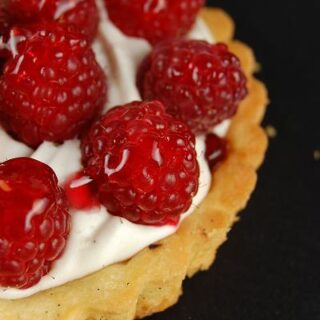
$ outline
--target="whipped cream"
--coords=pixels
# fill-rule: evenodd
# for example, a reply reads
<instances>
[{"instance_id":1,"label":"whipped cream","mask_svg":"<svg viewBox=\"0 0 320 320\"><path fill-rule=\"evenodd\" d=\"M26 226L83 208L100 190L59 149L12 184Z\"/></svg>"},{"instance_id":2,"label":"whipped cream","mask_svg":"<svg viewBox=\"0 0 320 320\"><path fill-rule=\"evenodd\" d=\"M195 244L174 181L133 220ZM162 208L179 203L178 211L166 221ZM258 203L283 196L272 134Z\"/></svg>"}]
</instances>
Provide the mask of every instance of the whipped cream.
<instances>
[{"instance_id":1,"label":"whipped cream","mask_svg":"<svg viewBox=\"0 0 320 320\"><path fill-rule=\"evenodd\" d=\"M42 291L59 286L97 271L109 265L128 259L144 248L176 232L179 226L168 226L156 227L134 224L123 218L110 215L102 205L101 207L90 210L71 210L71 230L65 251L61 258L57 260L49 274L43 277L39 283L32 287L24 290L9 288L0 288L0 299L18 299L25 298ZM101 19L98 36L93 45L94 50L98 61L108 76L109 99L104 112L114 106L142 99L135 85L137 70L144 57L150 52L151 47L145 40L126 36L110 22L102 1L97 1L101 15ZM0 128L0 162L19 157L31 157L47 164L54 170L61 185L72 175L82 169L81 160L80 141L76 139L68 141L58 146L52 143L45 142L35 151L23 144L12 139L4 130ZM205 159L205 136L197 136L196 141L196 148L200 171L199 190L189 210L182 217L181 221L195 210L207 195L211 184L211 174ZM188 38L206 40L210 42L214 41L204 22L198 19ZM231 121L225 121L213 130L218 136L225 136Z\"/></svg>"}]
</instances>

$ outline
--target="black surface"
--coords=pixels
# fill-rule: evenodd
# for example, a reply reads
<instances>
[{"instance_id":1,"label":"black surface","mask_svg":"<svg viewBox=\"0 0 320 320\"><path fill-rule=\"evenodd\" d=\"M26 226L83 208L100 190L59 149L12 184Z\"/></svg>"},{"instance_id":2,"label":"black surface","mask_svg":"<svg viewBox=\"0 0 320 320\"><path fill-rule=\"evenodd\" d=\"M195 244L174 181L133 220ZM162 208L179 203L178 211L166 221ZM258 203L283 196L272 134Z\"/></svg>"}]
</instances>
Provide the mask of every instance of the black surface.
<instances>
[{"instance_id":1,"label":"black surface","mask_svg":"<svg viewBox=\"0 0 320 320\"><path fill-rule=\"evenodd\" d=\"M278 131L278 136L271 141L266 161L261 170L258 187L240 221L232 230L228 240L220 250L216 262L209 272L203 273L185 282L183 296L177 305L165 312L149 318L151 320L235 320L286 319L313 320L320 319L320 188L320 161L314 161L313 151L320 148L320 69L320 48L319 44L320 32L320 1L274 0L222 0L209 2L225 9L233 16L237 25L237 37L254 47L258 59L263 65L263 70L260 76L267 84L272 102L269 108L264 124L274 126Z\"/></svg>"}]
</instances>

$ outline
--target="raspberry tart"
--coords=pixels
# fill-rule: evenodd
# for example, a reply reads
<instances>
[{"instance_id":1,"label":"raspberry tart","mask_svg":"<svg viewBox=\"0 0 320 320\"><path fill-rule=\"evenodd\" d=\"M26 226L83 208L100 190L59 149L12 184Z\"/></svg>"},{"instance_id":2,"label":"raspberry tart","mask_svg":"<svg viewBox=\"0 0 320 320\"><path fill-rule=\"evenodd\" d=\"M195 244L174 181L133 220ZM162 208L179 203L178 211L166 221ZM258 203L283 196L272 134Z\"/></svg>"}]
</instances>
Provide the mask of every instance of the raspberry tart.
<instances>
[{"instance_id":1,"label":"raspberry tart","mask_svg":"<svg viewBox=\"0 0 320 320\"><path fill-rule=\"evenodd\" d=\"M244 208L256 183L256 172L263 160L268 140L260 126L268 101L265 86L253 77L257 65L251 49L242 43L233 39L234 23L222 10L205 8L203 0L147 1L81 0L34 0L27 6L22 0L9 0L0 5L0 263L0 320L79 320L128 320L144 317L163 310L176 303L181 293L184 279L210 267L221 244L226 240L228 232L238 218L238 212Z\"/></svg>"}]
</instances>

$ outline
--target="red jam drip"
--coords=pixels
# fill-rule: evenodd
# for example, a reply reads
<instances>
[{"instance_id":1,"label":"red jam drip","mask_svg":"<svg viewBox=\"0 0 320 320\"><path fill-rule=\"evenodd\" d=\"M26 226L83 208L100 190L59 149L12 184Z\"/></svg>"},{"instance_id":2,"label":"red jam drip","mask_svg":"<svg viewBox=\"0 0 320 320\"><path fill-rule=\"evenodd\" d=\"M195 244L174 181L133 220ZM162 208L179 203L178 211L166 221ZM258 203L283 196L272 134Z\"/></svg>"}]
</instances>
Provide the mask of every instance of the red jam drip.
<instances>
[{"instance_id":1,"label":"red jam drip","mask_svg":"<svg viewBox=\"0 0 320 320\"><path fill-rule=\"evenodd\" d=\"M206 138L206 151L205 156L211 170L212 171L216 169L221 163L221 162L225 160L227 156L227 142L226 140L221 138L214 134L208 134Z\"/></svg>"},{"instance_id":2,"label":"red jam drip","mask_svg":"<svg viewBox=\"0 0 320 320\"><path fill-rule=\"evenodd\" d=\"M69 206L74 209L83 210L93 209L94 208L99 207L99 202L95 195L93 184L92 180L82 172L79 172L74 175L70 177L67 181L64 186L65 191Z\"/></svg>"},{"instance_id":3,"label":"red jam drip","mask_svg":"<svg viewBox=\"0 0 320 320\"><path fill-rule=\"evenodd\" d=\"M92 180L86 175L81 171L80 171L68 179L64 186L66 196L69 207L74 209L81 210L88 210L96 208L100 206L100 203L96 196L97 192L95 190L94 184ZM151 224L154 226L162 226L164 225L176 227L180 220L180 216L175 216L173 217L169 217L164 223L158 224Z\"/></svg>"}]
</instances>

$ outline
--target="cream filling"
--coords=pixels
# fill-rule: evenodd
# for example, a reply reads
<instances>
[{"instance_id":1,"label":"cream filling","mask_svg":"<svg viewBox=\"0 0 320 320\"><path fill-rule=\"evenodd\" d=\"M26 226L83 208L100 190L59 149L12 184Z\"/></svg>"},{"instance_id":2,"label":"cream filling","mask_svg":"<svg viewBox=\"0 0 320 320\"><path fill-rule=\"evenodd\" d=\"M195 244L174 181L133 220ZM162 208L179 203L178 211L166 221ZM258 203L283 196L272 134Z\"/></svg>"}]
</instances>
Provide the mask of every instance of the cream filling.
<instances>
[{"instance_id":1,"label":"cream filling","mask_svg":"<svg viewBox=\"0 0 320 320\"><path fill-rule=\"evenodd\" d=\"M71 231L65 251L61 258L55 262L49 274L43 277L39 283L28 289L0 288L0 299L21 299L80 278L97 271L109 265L128 259L146 247L176 232L179 226L170 226L154 227L134 224L125 219L111 215L102 207L87 211L71 210ZM138 66L151 49L150 45L144 40L126 36L109 21L101 0L97 2L101 13L101 21L98 36L93 46L98 61L108 76L109 100L105 107L105 111L114 106L142 99L135 85ZM31 157L49 165L56 173L60 184L64 183L68 177L82 169L81 160L80 144L79 140L66 141L63 145L57 146L53 143L45 142L34 151L22 143L15 141L0 127L0 162L17 157ZM197 156L200 168L199 190L193 201L191 208L182 217L181 221L195 210L207 195L211 184L211 174L204 156L205 150L205 141L204 136L198 136L196 140ZM199 18L188 36L193 39L201 39L213 42L210 32ZM231 121L225 121L214 129L214 132L220 136L225 136Z\"/></svg>"}]
</instances>

